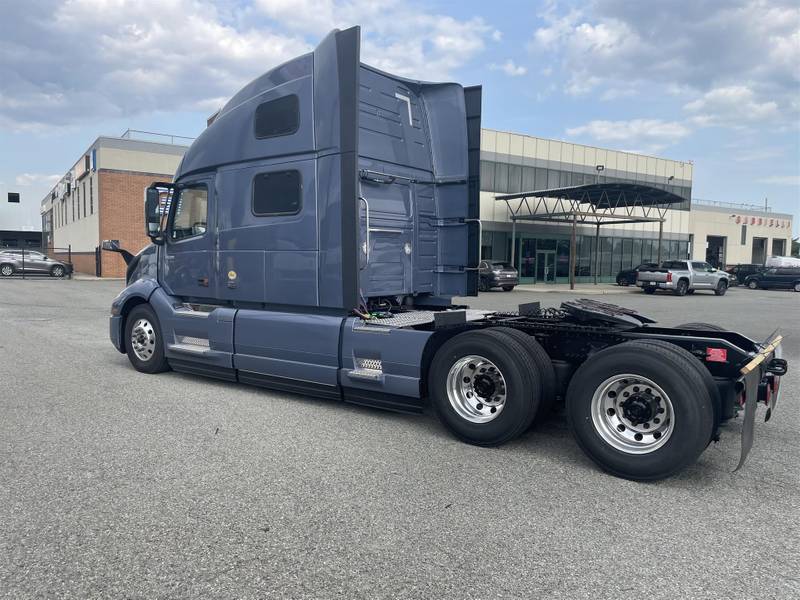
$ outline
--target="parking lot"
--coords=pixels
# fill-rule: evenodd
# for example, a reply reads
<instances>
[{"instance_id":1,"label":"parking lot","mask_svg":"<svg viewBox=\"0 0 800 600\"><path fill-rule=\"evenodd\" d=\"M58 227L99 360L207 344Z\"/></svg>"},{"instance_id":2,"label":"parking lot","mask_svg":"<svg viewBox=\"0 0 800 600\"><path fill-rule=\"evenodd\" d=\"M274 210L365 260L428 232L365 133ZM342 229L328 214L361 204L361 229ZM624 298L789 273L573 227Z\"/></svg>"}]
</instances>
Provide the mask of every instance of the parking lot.
<instances>
[{"instance_id":1,"label":"parking lot","mask_svg":"<svg viewBox=\"0 0 800 600\"><path fill-rule=\"evenodd\" d=\"M754 448L743 470L731 473L739 456L739 422L730 423L697 464L670 480L647 484L624 481L601 472L578 450L560 413L512 443L497 449L474 448L454 440L432 415L408 416L172 373L151 377L134 371L108 340L108 310L123 281L42 280L0 280L0 362L3 381L0 399L0 524L0 596L10 598L538 598L798 598L800 589L800 293L733 289L723 298L704 292L684 297L624 293L597 298L636 309L670 326L689 321L715 322L761 340L779 326L785 335L784 355L790 365L780 406L770 423L757 422ZM535 299L552 306L576 295L516 291L487 293L466 301L475 307L507 310Z\"/></svg>"}]
</instances>

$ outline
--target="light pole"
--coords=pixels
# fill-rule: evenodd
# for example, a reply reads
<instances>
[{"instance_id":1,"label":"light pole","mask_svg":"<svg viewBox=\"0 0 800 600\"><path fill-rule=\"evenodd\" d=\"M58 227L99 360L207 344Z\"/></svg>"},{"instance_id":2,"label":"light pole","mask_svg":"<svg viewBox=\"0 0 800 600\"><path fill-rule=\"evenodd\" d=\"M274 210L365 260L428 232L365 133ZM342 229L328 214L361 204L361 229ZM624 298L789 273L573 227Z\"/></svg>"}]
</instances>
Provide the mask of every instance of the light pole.
<instances>
[{"instance_id":1,"label":"light pole","mask_svg":"<svg viewBox=\"0 0 800 600\"><path fill-rule=\"evenodd\" d=\"M596 183L599 183L599 177L601 172L605 169L604 165L600 164L597 164L595 168L597 173L596 176Z\"/></svg>"}]
</instances>

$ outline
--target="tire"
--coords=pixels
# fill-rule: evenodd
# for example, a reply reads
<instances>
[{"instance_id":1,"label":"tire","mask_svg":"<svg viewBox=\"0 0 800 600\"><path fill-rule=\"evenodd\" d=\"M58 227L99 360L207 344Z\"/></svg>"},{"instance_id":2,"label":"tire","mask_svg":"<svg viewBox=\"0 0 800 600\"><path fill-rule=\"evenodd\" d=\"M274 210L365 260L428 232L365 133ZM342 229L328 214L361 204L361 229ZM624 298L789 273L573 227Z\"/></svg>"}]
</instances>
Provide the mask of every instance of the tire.
<instances>
[{"instance_id":1,"label":"tire","mask_svg":"<svg viewBox=\"0 0 800 600\"><path fill-rule=\"evenodd\" d=\"M617 285L620 286L626 286L630 285L628 280L624 277L618 277L616 281Z\"/></svg>"},{"instance_id":2,"label":"tire","mask_svg":"<svg viewBox=\"0 0 800 600\"><path fill-rule=\"evenodd\" d=\"M567 393L567 417L576 440L585 453L602 468L620 477L636 480L656 480L668 477L696 461L713 435L714 421L713 404L700 375L694 368L688 368L684 359L673 350L648 344L629 342L605 349L587 360L574 374ZM618 400L627 391L640 401L629 408L623 406L631 400ZM625 417L620 413L603 408L608 403L625 410ZM650 420L633 423L639 417ZM614 425L614 416L619 425Z\"/></svg>"},{"instance_id":3,"label":"tire","mask_svg":"<svg viewBox=\"0 0 800 600\"><path fill-rule=\"evenodd\" d=\"M484 330L463 332L448 340L437 352L432 362L428 380L431 400L440 420L456 437L467 443L482 446L496 446L510 441L528 429L536 415L540 402L540 376L536 364L523 345L509 337L493 335ZM506 392L501 404L491 407L479 401L487 398L488 387L488 398L500 390ZM499 374L500 380L489 381L492 368ZM485 391L479 392L476 385L483 387ZM473 379L470 384L464 379Z\"/></svg>"},{"instance_id":4,"label":"tire","mask_svg":"<svg viewBox=\"0 0 800 600\"><path fill-rule=\"evenodd\" d=\"M758 284L757 281L753 280L752 280L747 283L747 287L752 290L754 290L758 288Z\"/></svg>"},{"instance_id":5,"label":"tire","mask_svg":"<svg viewBox=\"0 0 800 600\"><path fill-rule=\"evenodd\" d=\"M721 421L722 407L722 401L720 393L712 375L699 359L681 347L662 340L650 339L634 340L633 343L663 348L666 351L670 352L683 361L688 369L693 369L700 376L712 402L712 406L714 414L714 424L708 442L719 440L718 432L718 427ZM697 323L696 325L705 325L705 328L711 330L724 331L724 329L708 324Z\"/></svg>"},{"instance_id":6,"label":"tire","mask_svg":"<svg viewBox=\"0 0 800 600\"><path fill-rule=\"evenodd\" d=\"M140 304L133 308L128 315L125 324L125 336L124 340L126 352L131 363L135 369L141 372L152 374L163 372L170 369L164 354L164 346L162 333L157 316L149 304ZM132 339L135 334L139 340L138 348Z\"/></svg>"},{"instance_id":7,"label":"tire","mask_svg":"<svg viewBox=\"0 0 800 600\"><path fill-rule=\"evenodd\" d=\"M704 330L713 331L728 331L727 329L718 325L702 322L691 322L683 324L674 327L677 329Z\"/></svg>"},{"instance_id":8,"label":"tire","mask_svg":"<svg viewBox=\"0 0 800 600\"><path fill-rule=\"evenodd\" d=\"M479 291L482 292L487 292L491 289L490 288L486 283L484 280L481 280L479 284Z\"/></svg>"},{"instance_id":9,"label":"tire","mask_svg":"<svg viewBox=\"0 0 800 600\"><path fill-rule=\"evenodd\" d=\"M514 286L502 286L503 291L508 292L512 291L514 288Z\"/></svg>"},{"instance_id":10,"label":"tire","mask_svg":"<svg viewBox=\"0 0 800 600\"><path fill-rule=\"evenodd\" d=\"M7 263L0 265L0 276L9 277L13 275L15 271L13 265Z\"/></svg>"},{"instance_id":11,"label":"tire","mask_svg":"<svg viewBox=\"0 0 800 600\"><path fill-rule=\"evenodd\" d=\"M674 291L674 295L681 296L685 296L689 289L689 285L688 280L682 279L677 282L676 287Z\"/></svg>"},{"instance_id":12,"label":"tire","mask_svg":"<svg viewBox=\"0 0 800 600\"><path fill-rule=\"evenodd\" d=\"M724 280L720 280L714 290L714 294L717 296L724 296L727 291L727 287L728 288L727 284Z\"/></svg>"},{"instance_id":13,"label":"tire","mask_svg":"<svg viewBox=\"0 0 800 600\"><path fill-rule=\"evenodd\" d=\"M51 277L63 278L66 272L65 268L61 265L56 265L51 268L50 273L49 273Z\"/></svg>"},{"instance_id":14,"label":"tire","mask_svg":"<svg viewBox=\"0 0 800 600\"><path fill-rule=\"evenodd\" d=\"M642 288L644 293L650 295L654 294L656 292L656 288L652 287L644 287Z\"/></svg>"},{"instance_id":15,"label":"tire","mask_svg":"<svg viewBox=\"0 0 800 600\"><path fill-rule=\"evenodd\" d=\"M795 284L794 282L793 290L796 292L800 292L800 282L796 282Z\"/></svg>"},{"instance_id":16,"label":"tire","mask_svg":"<svg viewBox=\"0 0 800 600\"><path fill-rule=\"evenodd\" d=\"M538 369L540 385L540 401L535 417L534 422L546 417L552 410L556 399L557 381L555 371L551 359L547 353L534 337L519 330L508 327L497 327L484 330L489 334L515 340L523 346L536 364Z\"/></svg>"}]
</instances>

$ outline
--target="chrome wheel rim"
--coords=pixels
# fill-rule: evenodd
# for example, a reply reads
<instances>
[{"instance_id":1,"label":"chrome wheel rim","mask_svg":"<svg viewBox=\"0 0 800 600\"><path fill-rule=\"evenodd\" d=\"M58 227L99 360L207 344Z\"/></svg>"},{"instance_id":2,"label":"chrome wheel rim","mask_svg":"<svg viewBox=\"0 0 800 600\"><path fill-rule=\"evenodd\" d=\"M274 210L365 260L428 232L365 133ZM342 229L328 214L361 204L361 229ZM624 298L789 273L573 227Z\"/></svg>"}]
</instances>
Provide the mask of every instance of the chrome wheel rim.
<instances>
[{"instance_id":1,"label":"chrome wheel rim","mask_svg":"<svg viewBox=\"0 0 800 600\"><path fill-rule=\"evenodd\" d=\"M5 276L10 276L13 272L13 271L11 267L7 265L4 265L2 269L2 274Z\"/></svg>"},{"instance_id":2,"label":"chrome wheel rim","mask_svg":"<svg viewBox=\"0 0 800 600\"><path fill-rule=\"evenodd\" d=\"M148 361L153 355L155 350L156 338L153 326L147 319L141 318L134 323L131 332L131 347L137 357L142 361Z\"/></svg>"},{"instance_id":3,"label":"chrome wheel rim","mask_svg":"<svg viewBox=\"0 0 800 600\"><path fill-rule=\"evenodd\" d=\"M487 423L497 418L502 411L506 401L507 389L505 378L499 368L491 361L479 355L469 355L461 358L454 363L449 371L446 382L448 399L455 412L462 418L473 423Z\"/></svg>"},{"instance_id":4,"label":"chrome wheel rim","mask_svg":"<svg viewBox=\"0 0 800 600\"><path fill-rule=\"evenodd\" d=\"M53 271L53 272L56 277L60 277L63 276L63 268L59 267L55 267Z\"/></svg>"},{"instance_id":5,"label":"chrome wheel rim","mask_svg":"<svg viewBox=\"0 0 800 600\"><path fill-rule=\"evenodd\" d=\"M646 454L661 448L669 439L673 433L675 420L674 409L669 397L660 386L648 378L634 374L617 374L607 379L598 386L592 398L591 407L591 414L594 427L598 434L607 444L620 451L630 454Z\"/></svg>"}]
</instances>

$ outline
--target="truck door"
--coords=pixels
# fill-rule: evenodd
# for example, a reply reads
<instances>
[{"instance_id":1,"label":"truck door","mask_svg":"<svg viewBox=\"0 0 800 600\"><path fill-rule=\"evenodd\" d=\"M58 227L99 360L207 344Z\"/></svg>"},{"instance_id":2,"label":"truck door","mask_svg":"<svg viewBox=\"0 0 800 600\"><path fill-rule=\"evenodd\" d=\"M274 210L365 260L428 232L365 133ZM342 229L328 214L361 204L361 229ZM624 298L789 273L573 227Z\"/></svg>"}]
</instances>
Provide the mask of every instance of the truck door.
<instances>
[{"instance_id":1,"label":"truck door","mask_svg":"<svg viewBox=\"0 0 800 600\"><path fill-rule=\"evenodd\" d=\"M361 176L360 189L360 213L362 237L362 271L361 281L363 293L368 296L411 294L413 290L414 219L415 185L408 180L386 178L366 172Z\"/></svg>"},{"instance_id":2,"label":"truck door","mask_svg":"<svg viewBox=\"0 0 800 600\"><path fill-rule=\"evenodd\" d=\"M693 274L694 287L699 288L707 288L712 287L712 281L713 277L709 271L710 266L704 262L691 262L691 267Z\"/></svg>"},{"instance_id":3,"label":"truck door","mask_svg":"<svg viewBox=\"0 0 800 600\"><path fill-rule=\"evenodd\" d=\"M161 283L169 294L180 297L200 299L213 297L215 288L214 275L212 267L214 248L216 243L212 220L213 212L210 205L213 201L213 179L198 179L180 183L174 194L171 203L166 235L162 254Z\"/></svg>"}]
</instances>

